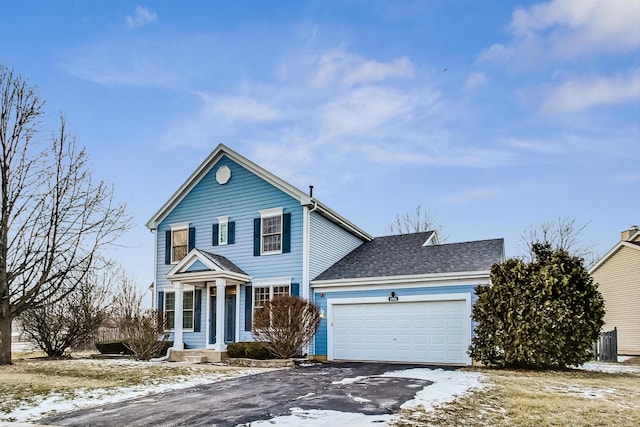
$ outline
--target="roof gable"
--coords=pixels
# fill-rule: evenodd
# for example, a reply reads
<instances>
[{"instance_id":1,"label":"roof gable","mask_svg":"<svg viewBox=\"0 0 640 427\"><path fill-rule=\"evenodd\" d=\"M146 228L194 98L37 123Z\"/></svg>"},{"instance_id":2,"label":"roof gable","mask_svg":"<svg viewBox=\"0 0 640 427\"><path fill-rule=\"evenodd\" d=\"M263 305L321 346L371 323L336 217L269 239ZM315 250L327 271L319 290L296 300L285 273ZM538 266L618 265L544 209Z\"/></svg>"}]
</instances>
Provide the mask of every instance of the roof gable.
<instances>
[{"instance_id":1,"label":"roof gable","mask_svg":"<svg viewBox=\"0 0 640 427\"><path fill-rule=\"evenodd\" d=\"M640 234L640 233L636 233L635 237L632 237L631 241L620 241L589 269L589 273L592 274L601 267L620 250L624 247L640 251L640 244L636 240Z\"/></svg>"},{"instance_id":2,"label":"roof gable","mask_svg":"<svg viewBox=\"0 0 640 427\"><path fill-rule=\"evenodd\" d=\"M432 231L428 232L379 237L360 246L315 278L315 281L400 276L488 271L494 263L503 261L504 255L504 239L498 239L446 244L424 245L432 236Z\"/></svg>"},{"instance_id":3,"label":"roof gable","mask_svg":"<svg viewBox=\"0 0 640 427\"><path fill-rule=\"evenodd\" d=\"M232 273L240 275L249 276L244 271L226 258L226 257L197 249L192 249L186 256L171 269L167 275L169 277L175 276L181 274L205 271L216 272L223 272Z\"/></svg>"},{"instance_id":4,"label":"roof gable","mask_svg":"<svg viewBox=\"0 0 640 427\"><path fill-rule=\"evenodd\" d=\"M151 230L155 230L162 221L211 170L223 156L225 156L298 201L302 205L311 207L330 220L351 233L365 240L372 240L370 235L316 199L311 197L302 191L278 177L224 145L220 143L169 199L149 220L145 225Z\"/></svg>"}]
</instances>

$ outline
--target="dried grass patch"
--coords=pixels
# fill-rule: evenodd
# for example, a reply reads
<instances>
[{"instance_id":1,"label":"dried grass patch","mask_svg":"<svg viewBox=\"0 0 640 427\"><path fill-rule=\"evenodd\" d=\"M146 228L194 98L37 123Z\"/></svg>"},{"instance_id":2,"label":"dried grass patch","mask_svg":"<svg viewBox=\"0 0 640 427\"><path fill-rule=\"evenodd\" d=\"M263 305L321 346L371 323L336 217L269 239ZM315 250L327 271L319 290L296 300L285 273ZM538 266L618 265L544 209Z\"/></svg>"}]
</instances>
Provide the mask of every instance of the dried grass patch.
<instances>
[{"instance_id":1,"label":"dried grass patch","mask_svg":"<svg viewBox=\"0 0 640 427\"><path fill-rule=\"evenodd\" d=\"M439 406L434 411L426 411L422 409L402 410L400 417L394 425L399 426L537 426L608 426L613 423L618 427L640 425L640 376L633 375L575 371L565 372L542 372L478 370L486 375L487 388L470 393L449 404Z\"/></svg>"},{"instance_id":2,"label":"dried grass patch","mask_svg":"<svg viewBox=\"0 0 640 427\"><path fill-rule=\"evenodd\" d=\"M181 366L140 362L124 361L73 359L49 360L24 359L15 361L12 365L0 366L0 414L9 412L24 403L30 403L55 393L73 395L79 390L86 391L140 385L160 384L175 381L176 377L195 376L216 373L216 369L211 367ZM228 371L228 369L221 367L218 372Z\"/></svg>"}]
</instances>

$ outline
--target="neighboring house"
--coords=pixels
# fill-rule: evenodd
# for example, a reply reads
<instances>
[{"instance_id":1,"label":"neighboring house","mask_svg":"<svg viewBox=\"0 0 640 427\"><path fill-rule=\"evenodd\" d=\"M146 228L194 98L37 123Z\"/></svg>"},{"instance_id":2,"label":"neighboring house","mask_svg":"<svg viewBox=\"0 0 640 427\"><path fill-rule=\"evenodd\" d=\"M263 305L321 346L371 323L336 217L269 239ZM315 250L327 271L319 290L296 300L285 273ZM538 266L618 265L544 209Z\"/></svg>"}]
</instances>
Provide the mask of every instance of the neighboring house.
<instances>
[{"instance_id":1,"label":"neighboring house","mask_svg":"<svg viewBox=\"0 0 640 427\"><path fill-rule=\"evenodd\" d=\"M597 283L605 301L605 324L602 330L607 331L617 328L617 344L618 354L622 356L640 356L640 230L636 225L621 233L621 240L596 263L590 270L590 274Z\"/></svg>"},{"instance_id":2,"label":"neighboring house","mask_svg":"<svg viewBox=\"0 0 640 427\"><path fill-rule=\"evenodd\" d=\"M374 238L313 197L301 191L225 146L220 144L176 192L146 224L155 236L155 307L164 312L172 331L175 349L208 349L223 354L228 343L251 340L252 312L277 295L291 294L315 301L321 307L323 317L318 333L308 349L309 355L330 360L379 360L466 364L471 362L466 352L471 340L471 306L475 298L474 286L489 283L490 265L503 259L503 239L440 245L434 232Z\"/></svg>"}]
</instances>

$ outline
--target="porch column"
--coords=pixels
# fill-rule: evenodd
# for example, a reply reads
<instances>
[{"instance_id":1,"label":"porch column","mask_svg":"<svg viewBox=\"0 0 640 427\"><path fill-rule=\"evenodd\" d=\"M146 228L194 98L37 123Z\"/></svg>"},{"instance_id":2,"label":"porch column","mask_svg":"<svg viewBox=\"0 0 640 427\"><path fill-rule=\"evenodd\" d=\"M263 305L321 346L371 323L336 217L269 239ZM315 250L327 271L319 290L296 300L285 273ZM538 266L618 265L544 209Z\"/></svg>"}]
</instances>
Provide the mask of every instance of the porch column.
<instances>
[{"instance_id":1,"label":"porch column","mask_svg":"<svg viewBox=\"0 0 640 427\"><path fill-rule=\"evenodd\" d=\"M175 296L174 327L174 340L173 348L179 350L184 349L183 336L183 284L179 282L174 282Z\"/></svg>"},{"instance_id":2,"label":"porch column","mask_svg":"<svg viewBox=\"0 0 640 427\"><path fill-rule=\"evenodd\" d=\"M241 306L240 302L240 284L236 284L236 300L235 315L236 313L235 323L236 327L235 328L235 334L234 341L239 343L240 339L240 332L241 328L240 323L240 310Z\"/></svg>"},{"instance_id":3,"label":"porch column","mask_svg":"<svg viewBox=\"0 0 640 427\"><path fill-rule=\"evenodd\" d=\"M214 347L216 351L222 351L226 350L225 339L225 300L226 296L225 292L226 284L226 279L217 278L216 281L216 342Z\"/></svg>"}]
</instances>

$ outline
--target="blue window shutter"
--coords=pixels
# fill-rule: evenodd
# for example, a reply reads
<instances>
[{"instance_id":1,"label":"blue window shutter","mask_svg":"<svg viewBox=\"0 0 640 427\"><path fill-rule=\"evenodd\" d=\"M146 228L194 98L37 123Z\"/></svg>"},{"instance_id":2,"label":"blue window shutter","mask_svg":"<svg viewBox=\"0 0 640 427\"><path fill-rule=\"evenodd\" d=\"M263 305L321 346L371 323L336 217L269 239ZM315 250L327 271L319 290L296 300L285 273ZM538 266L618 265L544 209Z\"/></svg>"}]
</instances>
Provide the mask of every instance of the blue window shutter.
<instances>
[{"instance_id":1,"label":"blue window shutter","mask_svg":"<svg viewBox=\"0 0 640 427\"><path fill-rule=\"evenodd\" d=\"M202 289L195 289L194 298L194 332L201 332L201 315L202 309L201 311L202 299Z\"/></svg>"},{"instance_id":2,"label":"blue window shutter","mask_svg":"<svg viewBox=\"0 0 640 427\"><path fill-rule=\"evenodd\" d=\"M219 241L218 237L219 229L219 224L213 224L212 235L212 244L213 246L217 246Z\"/></svg>"},{"instance_id":3,"label":"blue window shutter","mask_svg":"<svg viewBox=\"0 0 640 427\"><path fill-rule=\"evenodd\" d=\"M252 291L252 286L246 286L245 289L245 331L252 331L252 297L253 296Z\"/></svg>"},{"instance_id":4,"label":"blue window shutter","mask_svg":"<svg viewBox=\"0 0 640 427\"><path fill-rule=\"evenodd\" d=\"M188 232L189 236L188 243L188 251L190 251L195 248L195 231L196 231L194 227L190 227Z\"/></svg>"},{"instance_id":5,"label":"blue window shutter","mask_svg":"<svg viewBox=\"0 0 640 427\"><path fill-rule=\"evenodd\" d=\"M297 283L292 283L291 286L291 295L294 296L299 297L300 295L299 284Z\"/></svg>"},{"instance_id":6,"label":"blue window shutter","mask_svg":"<svg viewBox=\"0 0 640 427\"><path fill-rule=\"evenodd\" d=\"M165 234L166 235L165 240L165 264L171 264L171 231L167 230Z\"/></svg>"},{"instance_id":7,"label":"blue window shutter","mask_svg":"<svg viewBox=\"0 0 640 427\"><path fill-rule=\"evenodd\" d=\"M261 219L259 218L255 218L254 221L254 256L260 256L260 251L261 223Z\"/></svg>"},{"instance_id":8,"label":"blue window shutter","mask_svg":"<svg viewBox=\"0 0 640 427\"><path fill-rule=\"evenodd\" d=\"M228 244L234 244L235 242L235 221L232 221L228 223Z\"/></svg>"},{"instance_id":9,"label":"blue window shutter","mask_svg":"<svg viewBox=\"0 0 640 427\"><path fill-rule=\"evenodd\" d=\"M164 292L160 291L158 294L156 306L158 311L164 311Z\"/></svg>"},{"instance_id":10,"label":"blue window shutter","mask_svg":"<svg viewBox=\"0 0 640 427\"><path fill-rule=\"evenodd\" d=\"M283 215L283 234L282 253L290 253L291 249L291 213L287 213Z\"/></svg>"}]
</instances>

